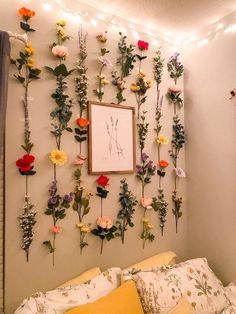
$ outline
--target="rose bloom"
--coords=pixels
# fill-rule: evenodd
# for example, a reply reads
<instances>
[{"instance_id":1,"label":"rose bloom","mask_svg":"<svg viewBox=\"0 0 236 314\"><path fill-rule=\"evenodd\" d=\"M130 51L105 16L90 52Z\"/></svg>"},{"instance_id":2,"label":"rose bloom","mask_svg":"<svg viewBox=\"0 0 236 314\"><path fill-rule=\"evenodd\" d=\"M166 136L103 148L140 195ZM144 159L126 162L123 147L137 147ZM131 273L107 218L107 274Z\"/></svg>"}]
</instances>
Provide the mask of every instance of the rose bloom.
<instances>
[{"instance_id":1,"label":"rose bloom","mask_svg":"<svg viewBox=\"0 0 236 314\"><path fill-rule=\"evenodd\" d=\"M101 216L103 217L99 217L97 220L97 226L98 226L104 229L108 229L112 228L113 224L113 222L112 218L111 218L108 216Z\"/></svg>"},{"instance_id":2,"label":"rose bloom","mask_svg":"<svg viewBox=\"0 0 236 314\"><path fill-rule=\"evenodd\" d=\"M81 127L82 128L83 128L87 127L90 123L90 121L84 118L81 118L81 117L76 120L77 125Z\"/></svg>"},{"instance_id":3,"label":"rose bloom","mask_svg":"<svg viewBox=\"0 0 236 314\"><path fill-rule=\"evenodd\" d=\"M159 165L161 168L165 168L170 164L168 162L164 160L160 160Z\"/></svg>"},{"instance_id":4,"label":"rose bloom","mask_svg":"<svg viewBox=\"0 0 236 314\"><path fill-rule=\"evenodd\" d=\"M175 86L170 86L169 89L170 92L173 93L181 93L182 91L183 90L179 87L174 85Z\"/></svg>"},{"instance_id":5,"label":"rose bloom","mask_svg":"<svg viewBox=\"0 0 236 314\"><path fill-rule=\"evenodd\" d=\"M142 197L140 201L141 205L145 208L150 209L152 208L153 199L150 197L144 197L146 196Z\"/></svg>"},{"instance_id":6,"label":"rose bloom","mask_svg":"<svg viewBox=\"0 0 236 314\"><path fill-rule=\"evenodd\" d=\"M58 234L62 232L62 228L58 226L55 225L51 227L51 231L56 234Z\"/></svg>"},{"instance_id":7,"label":"rose bloom","mask_svg":"<svg viewBox=\"0 0 236 314\"><path fill-rule=\"evenodd\" d=\"M100 175L102 176L98 176L100 177L96 180L98 185L99 185L105 188L108 184L109 180L110 179L106 176Z\"/></svg>"},{"instance_id":8,"label":"rose bloom","mask_svg":"<svg viewBox=\"0 0 236 314\"><path fill-rule=\"evenodd\" d=\"M67 47L61 45L57 45L52 48L52 52L55 57L62 58L66 58L69 54Z\"/></svg>"},{"instance_id":9,"label":"rose bloom","mask_svg":"<svg viewBox=\"0 0 236 314\"><path fill-rule=\"evenodd\" d=\"M183 178L187 177L186 176L186 175L183 169L179 167L175 168L174 169L176 173L176 176Z\"/></svg>"},{"instance_id":10,"label":"rose bloom","mask_svg":"<svg viewBox=\"0 0 236 314\"><path fill-rule=\"evenodd\" d=\"M31 164L34 162L35 158L34 156L30 154L27 154L25 155L21 158L16 161L16 165L20 170L22 172L26 172L30 170L31 170L32 166Z\"/></svg>"},{"instance_id":11,"label":"rose bloom","mask_svg":"<svg viewBox=\"0 0 236 314\"><path fill-rule=\"evenodd\" d=\"M35 11L28 9L24 7L22 7L22 8L18 10L18 12L25 20L29 20L31 17L35 16Z\"/></svg>"},{"instance_id":12,"label":"rose bloom","mask_svg":"<svg viewBox=\"0 0 236 314\"><path fill-rule=\"evenodd\" d=\"M77 166L82 165L84 164L84 160L82 159L78 159L80 158L76 159L74 162L74 165L79 165Z\"/></svg>"},{"instance_id":13,"label":"rose bloom","mask_svg":"<svg viewBox=\"0 0 236 314\"><path fill-rule=\"evenodd\" d=\"M138 48L142 51L144 50L148 50L149 44L150 43L140 40L139 40L137 44Z\"/></svg>"}]
</instances>

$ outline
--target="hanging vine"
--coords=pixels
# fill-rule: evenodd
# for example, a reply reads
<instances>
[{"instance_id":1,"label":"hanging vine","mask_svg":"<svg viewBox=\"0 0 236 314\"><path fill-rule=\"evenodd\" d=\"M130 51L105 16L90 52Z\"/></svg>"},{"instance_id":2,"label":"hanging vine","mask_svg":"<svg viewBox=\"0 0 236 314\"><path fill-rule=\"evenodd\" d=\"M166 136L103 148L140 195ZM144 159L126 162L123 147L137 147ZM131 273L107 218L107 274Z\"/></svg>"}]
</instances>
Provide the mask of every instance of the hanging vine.
<instances>
[{"instance_id":1,"label":"hanging vine","mask_svg":"<svg viewBox=\"0 0 236 314\"><path fill-rule=\"evenodd\" d=\"M45 215L52 216L53 225L50 229L53 234L53 238L52 242L49 240L42 242L48 248L50 253L52 253L53 267L55 264L56 236L63 231L61 227L57 225L57 221L64 219L66 215L66 209L68 209L73 199L73 193L70 193L64 196L60 196L57 192L58 190L57 167L64 165L67 160L67 154L61 150L62 140L62 136L65 131L70 132L74 132L68 125L72 115L71 106L72 108L72 101L66 93L67 85L66 78L75 70L68 70L64 62L69 54L67 47L63 44L71 38L66 33L65 29L66 25L66 21L63 20L56 23L56 28L57 32L56 35L57 41L52 44L51 51L54 56L59 60L59 64L54 68L46 66L45 68L55 77L57 87L51 96L57 106L51 111L50 115L52 119L52 128L51 133L55 139L56 149L52 150L49 156L50 159L53 164L53 171L54 169L53 179L49 191L49 195L48 206L45 211Z\"/></svg>"},{"instance_id":2,"label":"hanging vine","mask_svg":"<svg viewBox=\"0 0 236 314\"><path fill-rule=\"evenodd\" d=\"M118 105L119 104L125 101L127 100L123 97L123 93L126 88L126 83L125 78L130 75L134 67L134 63L136 62L135 58L135 54L133 54L134 49L135 47L133 44L127 45L127 36L124 35L120 32L119 31L120 39L118 45L119 56L117 60L116 65L120 67L120 71L112 71L112 79L113 77L112 84L117 87L117 92L116 97Z\"/></svg>"},{"instance_id":3,"label":"hanging vine","mask_svg":"<svg viewBox=\"0 0 236 314\"><path fill-rule=\"evenodd\" d=\"M168 207L168 204L165 198L164 190L162 186L162 180L166 173L166 169L169 165L168 161L161 159L161 146L168 144L168 140L165 136L160 134L162 127L161 120L162 116L162 112L163 96L160 96L160 85L162 81L162 77L164 64L164 59L162 58L160 49L156 51L156 55L153 59L153 67L154 79L156 82L157 99L156 102L156 113L155 118L156 122L156 126L155 130L157 139L158 158L157 167L158 165L157 174L159 178L158 183L158 197L157 206L159 214L161 233L163 237Z\"/></svg>"},{"instance_id":4,"label":"hanging vine","mask_svg":"<svg viewBox=\"0 0 236 314\"><path fill-rule=\"evenodd\" d=\"M173 131L171 145L171 149L169 152L174 168L174 189L172 193L173 209L172 211L175 217L176 227L176 234L178 231L178 221L182 214L181 210L183 199L178 192L178 178L185 177L183 169L178 167L178 162L179 154L185 142L185 137L184 128L179 117L179 111L183 105L183 101L181 95L182 89L177 86L178 79L183 75L184 70L183 66L179 60L179 53L175 53L170 59L167 64L167 68L170 76L174 81L174 86L169 87L167 95L168 101L174 105L174 109L173 124L172 129Z\"/></svg>"},{"instance_id":5,"label":"hanging vine","mask_svg":"<svg viewBox=\"0 0 236 314\"><path fill-rule=\"evenodd\" d=\"M29 23L30 19L35 16L35 12L29 9L23 7L17 11L22 18L22 20L19 27L26 33L22 36L24 44L24 49L19 53L19 57L15 59L11 58L11 62L15 67L18 72L14 76L21 85L23 87L24 93L22 100L24 119L24 141L21 146L25 153L23 156L16 161L16 166L18 167L19 173L25 177L25 192L24 203L22 208L22 212L19 216L19 224L22 231L22 241L21 248L25 251L27 263L29 258L30 247L32 243L34 234L34 226L36 223L36 211L34 210L34 206L31 202L29 194L29 177L37 173L35 172L34 167L35 156L31 152L34 145L31 139L31 133L29 120L29 104L30 98L29 96L30 86L33 81L40 79L41 70L35 67L35 62L33 58L35 50L29 42L28 37L29 33L34 32Z\"/></svg>"},{"instance_id":6,"label":"hanging vine","mask_svg":"<svg viewBox=\"0 0 236 314\"><path fill-rule=\"evenodd\" d=\"M76 159L74 163L76 167L74 174L75 183L74 192L74 198L73 209L78 215L79 222L76 226L78 227L79 231L80 253L82 256L83 249L88 246L87 237L91 230L91 224L84 221L85 216L89 214L90 210L90 199L92 195L91 191L85 194L85 188L81 185L82 181L82 170L85 162L87 158L84 154L82 150L82 143L87 140L87 129L90 122L84 115L87 110L87 97L88 83L86 62L87 54L86 44L87 38L87 34L84 35L81 28L79 32L79 51L77 63L76 67L75 88L76 97L77 103L79 107L79 116L77 120L76 119L77 126L75 129L75 138L79 143L79 154Z\"/></svg>"}]
</instances>

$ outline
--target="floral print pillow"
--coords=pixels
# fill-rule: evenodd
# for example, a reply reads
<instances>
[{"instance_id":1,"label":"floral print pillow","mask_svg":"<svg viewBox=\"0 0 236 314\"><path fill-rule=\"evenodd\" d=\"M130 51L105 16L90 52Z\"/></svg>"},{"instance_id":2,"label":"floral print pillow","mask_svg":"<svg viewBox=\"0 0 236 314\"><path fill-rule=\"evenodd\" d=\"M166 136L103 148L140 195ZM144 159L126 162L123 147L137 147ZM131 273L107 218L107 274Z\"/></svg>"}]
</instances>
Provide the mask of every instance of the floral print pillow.
<instances>
[{"instance_id":1,"label":"floral print pillow","mask_svg":"<svg viewBox=\"0 0 236 314\"><path fill-rule=\"evenodd\" d=\"M218 314L224 309L227 304L227 299L222 284L217 278L209 267L206 258L199 258L171 266L158 267L145 271L141 271L134 269L123 274L125 280L133 279L135 282L140 296L144 311L144 313L151 314L161 313L162 314L167 314L171 309L175 307L178 302L182 297L189 301L197 314Z\"/></svg>"},{"instance_id":2,"label":"floral print pillow","mask_svg":"<svg viewBox=\"0 0 236 314\"><path fill-rule=\"evenodd\" d=\"M107 295L110 292L120 286L121 268L111 268L96 277L82 284L59 288L51 291L45 292L40 292L33 295L29 298L25 299L15 312L15 314L62 314L66 311L80 305L92 302L103 296Z\"/></svg>"}]
</instances>

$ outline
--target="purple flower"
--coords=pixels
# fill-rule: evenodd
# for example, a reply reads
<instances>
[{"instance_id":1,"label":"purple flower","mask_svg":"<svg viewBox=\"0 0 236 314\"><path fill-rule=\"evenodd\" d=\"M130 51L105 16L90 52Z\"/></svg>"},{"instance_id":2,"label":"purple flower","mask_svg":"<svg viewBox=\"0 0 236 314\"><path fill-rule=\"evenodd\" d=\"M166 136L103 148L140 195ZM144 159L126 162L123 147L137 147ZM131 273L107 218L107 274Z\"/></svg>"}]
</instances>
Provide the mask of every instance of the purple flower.
<instances>
[{"instance_id":1,"label":"purple flower","mask_svg":"<svg viewBox=\"0 0 236 314\"><path fill-rule=\"evenodd\" d=\"M48 191L50 196L54 196L56 194L57 190L57 181L55 180L56 181L52 181L51 185Z\"/></svg>"},{"instance_id":2,"label":"purple flower","mask_svg":"<svg viewBox=\"0 0 236 314\"><path fill-rule=\"evenodd\" d=\"M64 198L63 198L65 202L70 203L73 199L73 193L71 192L68 194L64 195Z\"/></svg>"},{"instance_id":3,"label":"purple flower","mask_svg":"<svg viewBox=\"0 0 236 314\"><path fill-rule=\"evenodd\" d=\"M144 170L142 166L138 165L136 165L136 169L139 175L140 173L140 175L144 174Z\"/></svg>"},{"instance_id":4,"label":"purple flower","mask_svg":"<svg viewBox=\"0 0 236 314\"><path fill-rule=\"evenodd\" d=\"M144 162L150 157L145 153L143 152L141 156L141 160Z\"/></svg>"},{"instance_id":5,"label":"purple flower","mask_svg":"<svg viewBox=\"0 0 236 314\"><path fill-rule=\"evenodd\" d=\"M180 53L178 52L174 53L170 58L170 61L175 60L177 60L178 56L179 58Z\"/></svg>"},{"instance_id":6,"label":"purple flower","mask_svg":"<svg viewBox=\"0 0 236 314\"><path fill-rule=\"evenodd\" d=\"M54 196L53 196L49 198L48 203L48 204L53 205L55 205L57 202L58 198Z\"/></svg>"}]
</instances>

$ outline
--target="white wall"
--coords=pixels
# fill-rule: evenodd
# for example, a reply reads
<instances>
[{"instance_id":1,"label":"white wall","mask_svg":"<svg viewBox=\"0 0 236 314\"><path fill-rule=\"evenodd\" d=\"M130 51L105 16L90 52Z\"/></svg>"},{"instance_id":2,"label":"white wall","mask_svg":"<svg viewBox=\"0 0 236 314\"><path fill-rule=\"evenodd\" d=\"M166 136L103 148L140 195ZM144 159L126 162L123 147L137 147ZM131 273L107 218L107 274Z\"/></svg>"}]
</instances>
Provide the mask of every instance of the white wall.
<instances>
[{"instance_id":1,"label":"white wall","mask_svg":"<svg viewBox=\"0 0 236 314\"><path fill-rule=\"evenodd\" d=\"M18 225L18 216L22 205L24 194L24 179L19 174L15 165L16 159L22 155L21 145L23 130L22 111L20 100L22 93L21 86L14 80L10 78L6 136L6 235L5 241L6 247L5 257L6 265L5 276L6 280L5 285L6 314L11 314L21 300L35 291L52 289L64 281L93 266L99 266L103 269L116 265L123 267L159 252L170 249L176 252L180 260L186 257L187 242L186 229L186 213L183 207L183 217L180 221L178 235L175 234L174 219L171 208L171 192L173 187L172 166L168 169L164 184L169 204L169 209L164 238L160 236L158 215L153 213L152 218L157 238L153 244L147 244L145 250L141 250L142 244L139 237L141 230L140 222L142 211L139 207L135 215L135 228L127 233L127 241L125 246L121 245L119 239L106 243L103 256L99 254L100 241L92 235L89 240L89 246L81 257L79 253L78 230L74 227L77 222L77 214L69 209L67 218L61 222L64 230L63 234L58 236L56 258L56 266L52 268L52 258L41 243L50 237L51 219L44 214L48 196L47 190L52 179L52 166L48 158L48 154L54 147L54 139L50 134L50 123L49 112L55 107L50 95L55 87L55 82L48 73L43 70L42 79L32 84L32 88L30 93L34 100L30 106L32 137L35 147L33 151L37 158L35 165L38 172L34 177L30 178L30 194L38 212L35 239L31 247L30 262L26 263L24 253L20 248L21 234ZM41 5L32 1L26 5L36 11L36 16L32 21L32 25L37 31L32 37L32 43L36 50L35 60L40 68L45 65L56 66L56 61L51 55L48 47L55 39L55 23L61 16L57 12L47 13L41 9ZM71 134L66 134L63 138L62 148L69 154L69 162L58 171L61 192L66 192L73 189L73 182L72 177L73 167L72 163L78 151L78 147ZM96 76L99 68L97 60L99 49L95 36L98 31L105 31L104 27L95 27L84 25L89 33L88 41L89 93L89 99L95 100L92 91L95 87ZM19 7L19 1L5 1L0 2L0 27L4 30L19 31L19 18L15 12ZM149 111L148 116L150 124L150 130L146 152L150 154L154 161L157 162L157 149L154 130L155 122L154 118L156 94L154 85L148 93L149 97L145 107ZM117 202L120 182L124 175L111 175L110 190L109 196L104 204L106 214L110 215L115 218L119 207ZM68 26L68 33L74 37L68 44L71 56L68 60L69 68L73 67L76 59L77 47L77 26L71 22ZM165 99L163 109L163 132L171 139L173 109ZM110 56L114 64L117 57L118 30L114 31L110 30L108 36L108 47L111 51ZM143 68L148 77L152 78L152 60L155 48L150 42L150 50ZM94 223L99 214L99 203L98 198L94 197L91 203L92 209L87 219ZM131 188L140 199L141 193L141 187L134 175L126 175ZM95 176L89 176L84 172L84 185L95 193ZM158 179L155 175L152 183L146 189L146 193L153 196L157 195L157 185ZM110 85L106 90L105 102L115 102L115 89ZM162 87L162 94L166 93L168 86L172 84L165 70ZM127 104L135 106L135 97L128 89L126 92ZM164 44L163 49L163 56L168 59L173 51ZM71 126L75 127L74 121L79 110L75 104ZM19 47L19 43L12 42L12 53L15 54ZM168 147L164 147L162 157L168 159ZM184 169L184 156L182 152L179 163ZM133 76L128 79L127 86L135 79L136 69ZM70 81L70 94L73 95L73 77ZM179 188L184 197L184 181ZM130 41L137 41L129 35Z\"/></svg>"},{"instance_id":2,"label":"white wall","mask_svg":"<svg viewBox=\"0 0 236 314\"><path fill-rule=\"evenodd\" d=\"M230 281L236 282L236 270L235 266L236 258L235 233L236 227L236 139L236 108L229 99L231 90L236 87L236 60L235 56L236 46L235 34L227 34L221 32L206 45L201 47L190 47L185 50L185 120L187 132L186 157L187 178L188 237L189 257L197 257L204 256L208 258L210 264L222 280L226 283Z\"/></svg>"}]
</instances>

